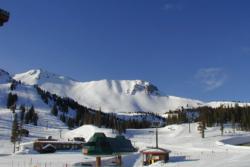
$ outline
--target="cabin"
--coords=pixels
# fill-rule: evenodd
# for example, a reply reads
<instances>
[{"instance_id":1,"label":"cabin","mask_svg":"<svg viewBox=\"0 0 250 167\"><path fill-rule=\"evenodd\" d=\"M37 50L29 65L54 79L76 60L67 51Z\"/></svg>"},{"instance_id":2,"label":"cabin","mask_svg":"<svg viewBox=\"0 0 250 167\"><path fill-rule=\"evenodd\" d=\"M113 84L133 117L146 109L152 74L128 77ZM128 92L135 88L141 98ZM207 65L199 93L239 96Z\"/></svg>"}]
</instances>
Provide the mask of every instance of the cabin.
<instances>
[{"instance_id":1,"label":"cabin","mask_svg":"<svg viewBox=\"0 0 250 167\"><path fill-rule=\"evenodd\" d=\"M40 153L50 153L54 152L58 150L78 150L83 148L83 142L81 141L60 141L53 139L39 139L35 141L33 145L33 149ZM53 152L53 147L56 150L54 151Z\"/></svg>"},{"instance_id":2,"label":"cabin","mask_svg":"<svg viewBox=\"0 0 250 167\"><path fill-rule=\"evenodd\" d=\"M6 11L2 9L0 9L0 26L4 26L2 25L9 20L9 16L10 16L9 12Z\"/></svg>"},{"instance_id":3,"label":"cabin","mask_svg":"<svg viewBox=\"0 0 250 167\"><path fill-rule=\"evenodd\" d=\"M147 148L141 151L142 157L143 165L150 165L156 162L161 161L165 162L165 163L169 161L169 153L172 151L161 148L152 147L150 148L151 147Z\"/></svg>"},{"instance_id":4,"label":"cabin","mask_svg":"<svg viewBox=\"0 0 250 167\"><path fill-rule=\"evenodd\" d=\"M95 156L96 158L96 167L100 167L101 165L101 157L106 156L116 156L116 161L117 165L121 165L122 163L122 159L121 155L130 153L137 152L137 149L132 145L130 140L126 139L124 136L120 135L115 137L116 138L106 137L104 133L95 133L89 140L88 142L84 144L83 149L83 153L84 155Z\"/></svg>"},{"instance_id":5,"label":"cabin","mask_svg":"<svg viewBox=\"0 0 250 167\"><path fill-rule=\"evenodd\" d=\"M142 165L150 165L154 163L160 161L164 161L162 162L167 163L169 160L169 155L171 151L169 150L158 147L158 128L156 125L155 138L156 136L155 141L156 146L154 147L149 147L141 151L142 159Z\"/></svg>"}]
</instances>

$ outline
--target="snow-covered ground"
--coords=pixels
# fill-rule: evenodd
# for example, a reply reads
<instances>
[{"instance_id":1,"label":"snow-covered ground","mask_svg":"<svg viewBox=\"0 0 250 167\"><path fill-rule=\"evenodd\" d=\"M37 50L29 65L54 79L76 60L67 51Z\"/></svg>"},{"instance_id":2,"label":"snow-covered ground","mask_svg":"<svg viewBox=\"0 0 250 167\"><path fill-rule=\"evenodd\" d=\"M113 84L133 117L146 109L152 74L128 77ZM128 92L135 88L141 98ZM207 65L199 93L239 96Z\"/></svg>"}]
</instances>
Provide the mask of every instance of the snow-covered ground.
<instances>
[{"instance_id":1,"label":"snow-covered ground","mask_svg":"<svg viewBox=\"0 0 250 167\"><path fill-rule=\"evenodd\" d=\"M248 167L250 162L250 147L248 149L237 146L232 147L221 143L221 141L231 138L249 136L249 133L236 131L235 135L229 127L225 128L225 135L221 137L219 127L209 128L206 131L204 140L201 137L197 130L197 124L193 123L191 126L191 133L189 133L187 124L167 126L159 129L159 146L172 151L170 155L170 162L166 164L158 163L150 166L187 167L217 167L223 165L226 167ZM32 166L42 167L47 166L51 167L66 166L82 162L92 162L96 159L93 157L84 156L81 151L69 152L58 152L54 154L40 154L34 153L13 155L11 154L13 146L9 141L11 125L11 112L7 109L0 109L0 167L28 167ZM132 143L141 150L146 147L155 145L155 129L131 129L126 132L126 137L132 140ZM58 126L58 121L51 122L48 128L42 124L36 127L30 125L26 127L31 133L31 137L24 138L23 142L29 142L34 140L39 137L43 137L51 135L55 138L59 138L59 127L66 128L62 125ZM88 139L96 132L103 132L108 136L114 136L111 129L99 128L89 125L85 125L77 129L71 131L64 129L62 137L66 139L76 136L82 136ZM123 157L124 167L138 167L142 166L141 157L139 152ZM45 114L40 117L50 119L50 115ZM104 161L110 161L108 156ZM43 113L42 110L38 113ZM235 141L232 138L231 141Z\"/></svg>"}]
</instances>

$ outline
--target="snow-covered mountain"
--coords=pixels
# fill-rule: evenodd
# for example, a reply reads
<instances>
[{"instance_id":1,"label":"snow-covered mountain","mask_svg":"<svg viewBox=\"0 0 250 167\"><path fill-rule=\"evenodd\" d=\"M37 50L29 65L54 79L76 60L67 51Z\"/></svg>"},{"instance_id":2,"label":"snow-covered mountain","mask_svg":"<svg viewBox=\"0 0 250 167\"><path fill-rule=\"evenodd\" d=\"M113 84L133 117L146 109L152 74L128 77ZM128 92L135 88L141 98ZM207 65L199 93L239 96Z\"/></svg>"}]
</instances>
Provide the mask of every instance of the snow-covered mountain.
<instances>
[{"instance_id":1,"label":"snow-covered mountain","mask_svg":"<svg viewBox=\"0 0 250 167\"><path fill-rule=\"evenodd\" d=\"M200 101L172 96L167 96L162 93L157 87L150 83L146 81L138 80L105 80L86 82L82 82L76 81L70 78L50 73L44 70L39 69L37 70L31 70L24 73L14 75L13 78L18 81L20 80L23 84L32 85L37 84L43 89L63 97L69 97L81 104L87 106L91 108L97 109L101 108L105 112L134 112L138 111L153 112L160 114L162 114L170 110L174 110L183 107L198 107L204 103Z\"/></svg>"},{"instance_id":2,"label":"snow-covered mountain","mask_svg":"<svg viewBox=\"0 0 250 167\"><path fill-rule=\"evenodd\" d=\"M6 109L7 99L9 93L15 94L19 97L16 104L18 109L20 105L24 104L27 109L33 105L39 116L39 120L38 121L39 125L43 125L45 126L49 121L48 125L52 127L51 121L53 123L53 127L56 126L63 126L64 124L55 117L50 114L50 111L51 107L44 103L37 91L33 86L29 85L17 84L16 88L12 90L10 89L12 80L12 78L9 74L9 73L1 69L0 70L0 110L6 110L9 112L9 113L3 113L2 117L1 116L0 122L1 124L1 119L4 120L8 120L3 115L10 115L8 114L12 112L9 111L9 109Z\"/></svg>"}]
</instances>

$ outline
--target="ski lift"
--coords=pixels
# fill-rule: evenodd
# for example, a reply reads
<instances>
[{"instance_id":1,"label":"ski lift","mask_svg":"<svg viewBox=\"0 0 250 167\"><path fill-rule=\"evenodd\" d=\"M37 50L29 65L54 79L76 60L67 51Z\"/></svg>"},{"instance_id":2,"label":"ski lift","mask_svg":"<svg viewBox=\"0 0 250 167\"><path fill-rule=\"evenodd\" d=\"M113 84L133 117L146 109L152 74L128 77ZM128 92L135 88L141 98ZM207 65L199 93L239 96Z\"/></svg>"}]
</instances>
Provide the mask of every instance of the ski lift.
<instances>
[{"instance_id":1,"label":"ski lift","mask_svg":"<svg viewBox=\"0 0 250 167\"><path fill-rule=\"evenodd\" d=\"M9 19L10 13L2 9L0 9L0 26L4 26L2 25L7 22Z\"/></svg>"}]
</instances>

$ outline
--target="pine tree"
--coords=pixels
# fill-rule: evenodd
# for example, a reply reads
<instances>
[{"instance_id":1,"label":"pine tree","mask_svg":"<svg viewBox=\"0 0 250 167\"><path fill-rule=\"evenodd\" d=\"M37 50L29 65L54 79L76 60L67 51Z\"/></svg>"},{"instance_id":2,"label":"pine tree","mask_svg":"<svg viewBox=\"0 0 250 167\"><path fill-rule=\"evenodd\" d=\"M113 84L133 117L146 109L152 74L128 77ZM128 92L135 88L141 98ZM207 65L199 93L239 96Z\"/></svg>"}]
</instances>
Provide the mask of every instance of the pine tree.
<instances>
[{"instance_id":1,"label":"pine tree","mask_svg":"<svg viewBox=\"0 0 250 167\"><path fill-rule=\"evenodd\" d=\"M7 108L9 108L14 105L15 105L18 99L17 95L15 94L9 93L7 99L7 105L6 103Z\"/></svg>"},{"instance_id":2,"label":"pine tree","mask_svg":"<svg viewBox=\"0 0 250 167\"><path fill-rule=\"evenodd\" d=\"M198 130L199 130L202 138L205 138L205 123L206 122L203 121L199 122Z\"/></svg>"},{"instance_id":3,"label":"pine tree","mask_svg":"<svg viewBox=\"0 0 250 167\"><path fill-rule=\"evenodd\" d=\"M59 115L58 114L58 110L56 104L54 104L51 110L51 114L55 116Z\"/></svg>"},{"instance_id":4,"label":"pine tree","mask_svg":"<svg viewBox=\"0 0 250 167\"><path fill-rule=\"evenodd\" d=\"M12 125L11 140L11 141L14 145L14 148L13 153L15 153L16 141L17 143L19 133L19 129L18 125L17 116L18 115L14 114L14 119Z\"/></svg>"},{"instance_id":5,"label":"pine tree","mask_svg":"<svg viewBox=\"0 0 250 167\"><path fill-rule=\"evenodd\" d=\"M235 115L233 110L231 113L232 114L231 117L231 121L233 132L235 135L236 124L236 120Z\"/></svg>"},{"instance_id":6,"label":"pine tree","mask_svg":"<svg viewBox=\"0 0 250 167\"><path fill-rule=\"evenodd\" d=\"M26 106L22 105L20 107L20 119L22 123L24 121L25 111L25 107Z\"/></svg>"},{"instance_id":7,"label":"pine tree","mask_svg":"<svg viewBox=\"0 0 250 167\"><path fill-rule=\"evenodd\" d=\"M24 120L25 118L25 122L26 124L33 123L35 125L37 125L38 116L35 112L34 106L32 105L31 107L25 115Z\"/></svg>"},{"instance_id":8,"label":"pine tree","mask_svg":"<svg viewBox=\"0 0 250 167\"><path fill-rule=\"evenodd\" d=\"M33 125L37 126L38 118L38 114L34 112L32 118Z\"/></svg>"},{"instance_id":9,"label":"pine tree","mask_svg":"<svg viewBox=\"0 0 250 167\"><path fill-rule=\"evenodd\" d=\"M13 80L12 81L10 86L10 90L15 90L18 83L17 81Z\"/></svg>"},{"instance_id":10,"label":"pine tree","mask_svg":"<svg viewBox=\"0 0 250 167\"><path fill-rule=\"evenodd\" d=\"M97 127L101 127L101 109L98 111L96 111L95 118L95 124Z\"/></svg>"},{"instance_id":11,"label":"pine tree","mask_svg":"<svg viewBox=\"0 0 250 167\"><path fill-rule=\"evenodd\" d=\"M224 132L224 126L223 122L220 122L220 126L221 136L223 136Z\"/></svg>"},{"instance_id":12,"label":"pine tree","mask_svg":"<svg viewBox=\"0 0 250 167\"><path fill-rule=\"evenodd\" d=\"M24 120L25 120L25 124L29 124L30 120L30 113L28 111L25 115Z\"/></svg>"},{"instance_id":13,"label":"pine tree","mask_svg":"<svg viewBox=\"0 0 250 167\"><path fill-rule=\"evenodd\" d=\"M203 138L205 138L205 127L206 129L205 115L204 111L201 111L200 114L199 118L200 122L199 120L198 130L200 131L202 139Z\"/></svg>"},{"instance_id":14,"label":"pine tree","mask_svg":"<svg viewBox=\"0 0 250 167\"><path fill-rule=\"evenodd\" d=\"M67 119L67 124L69 128L70 129L74 127L74 119L70 118Z\"/></svg>"},{"instance_id":15,"label":"pine tree","mask_svg":"<svg viewBox=\"0 0 250 167\"><path fill-rule=\"evenodd\" d=\"M60 120L65 123L66 122L66 118L64 113L60 116Z\"/></svg>"}]
</instances>

